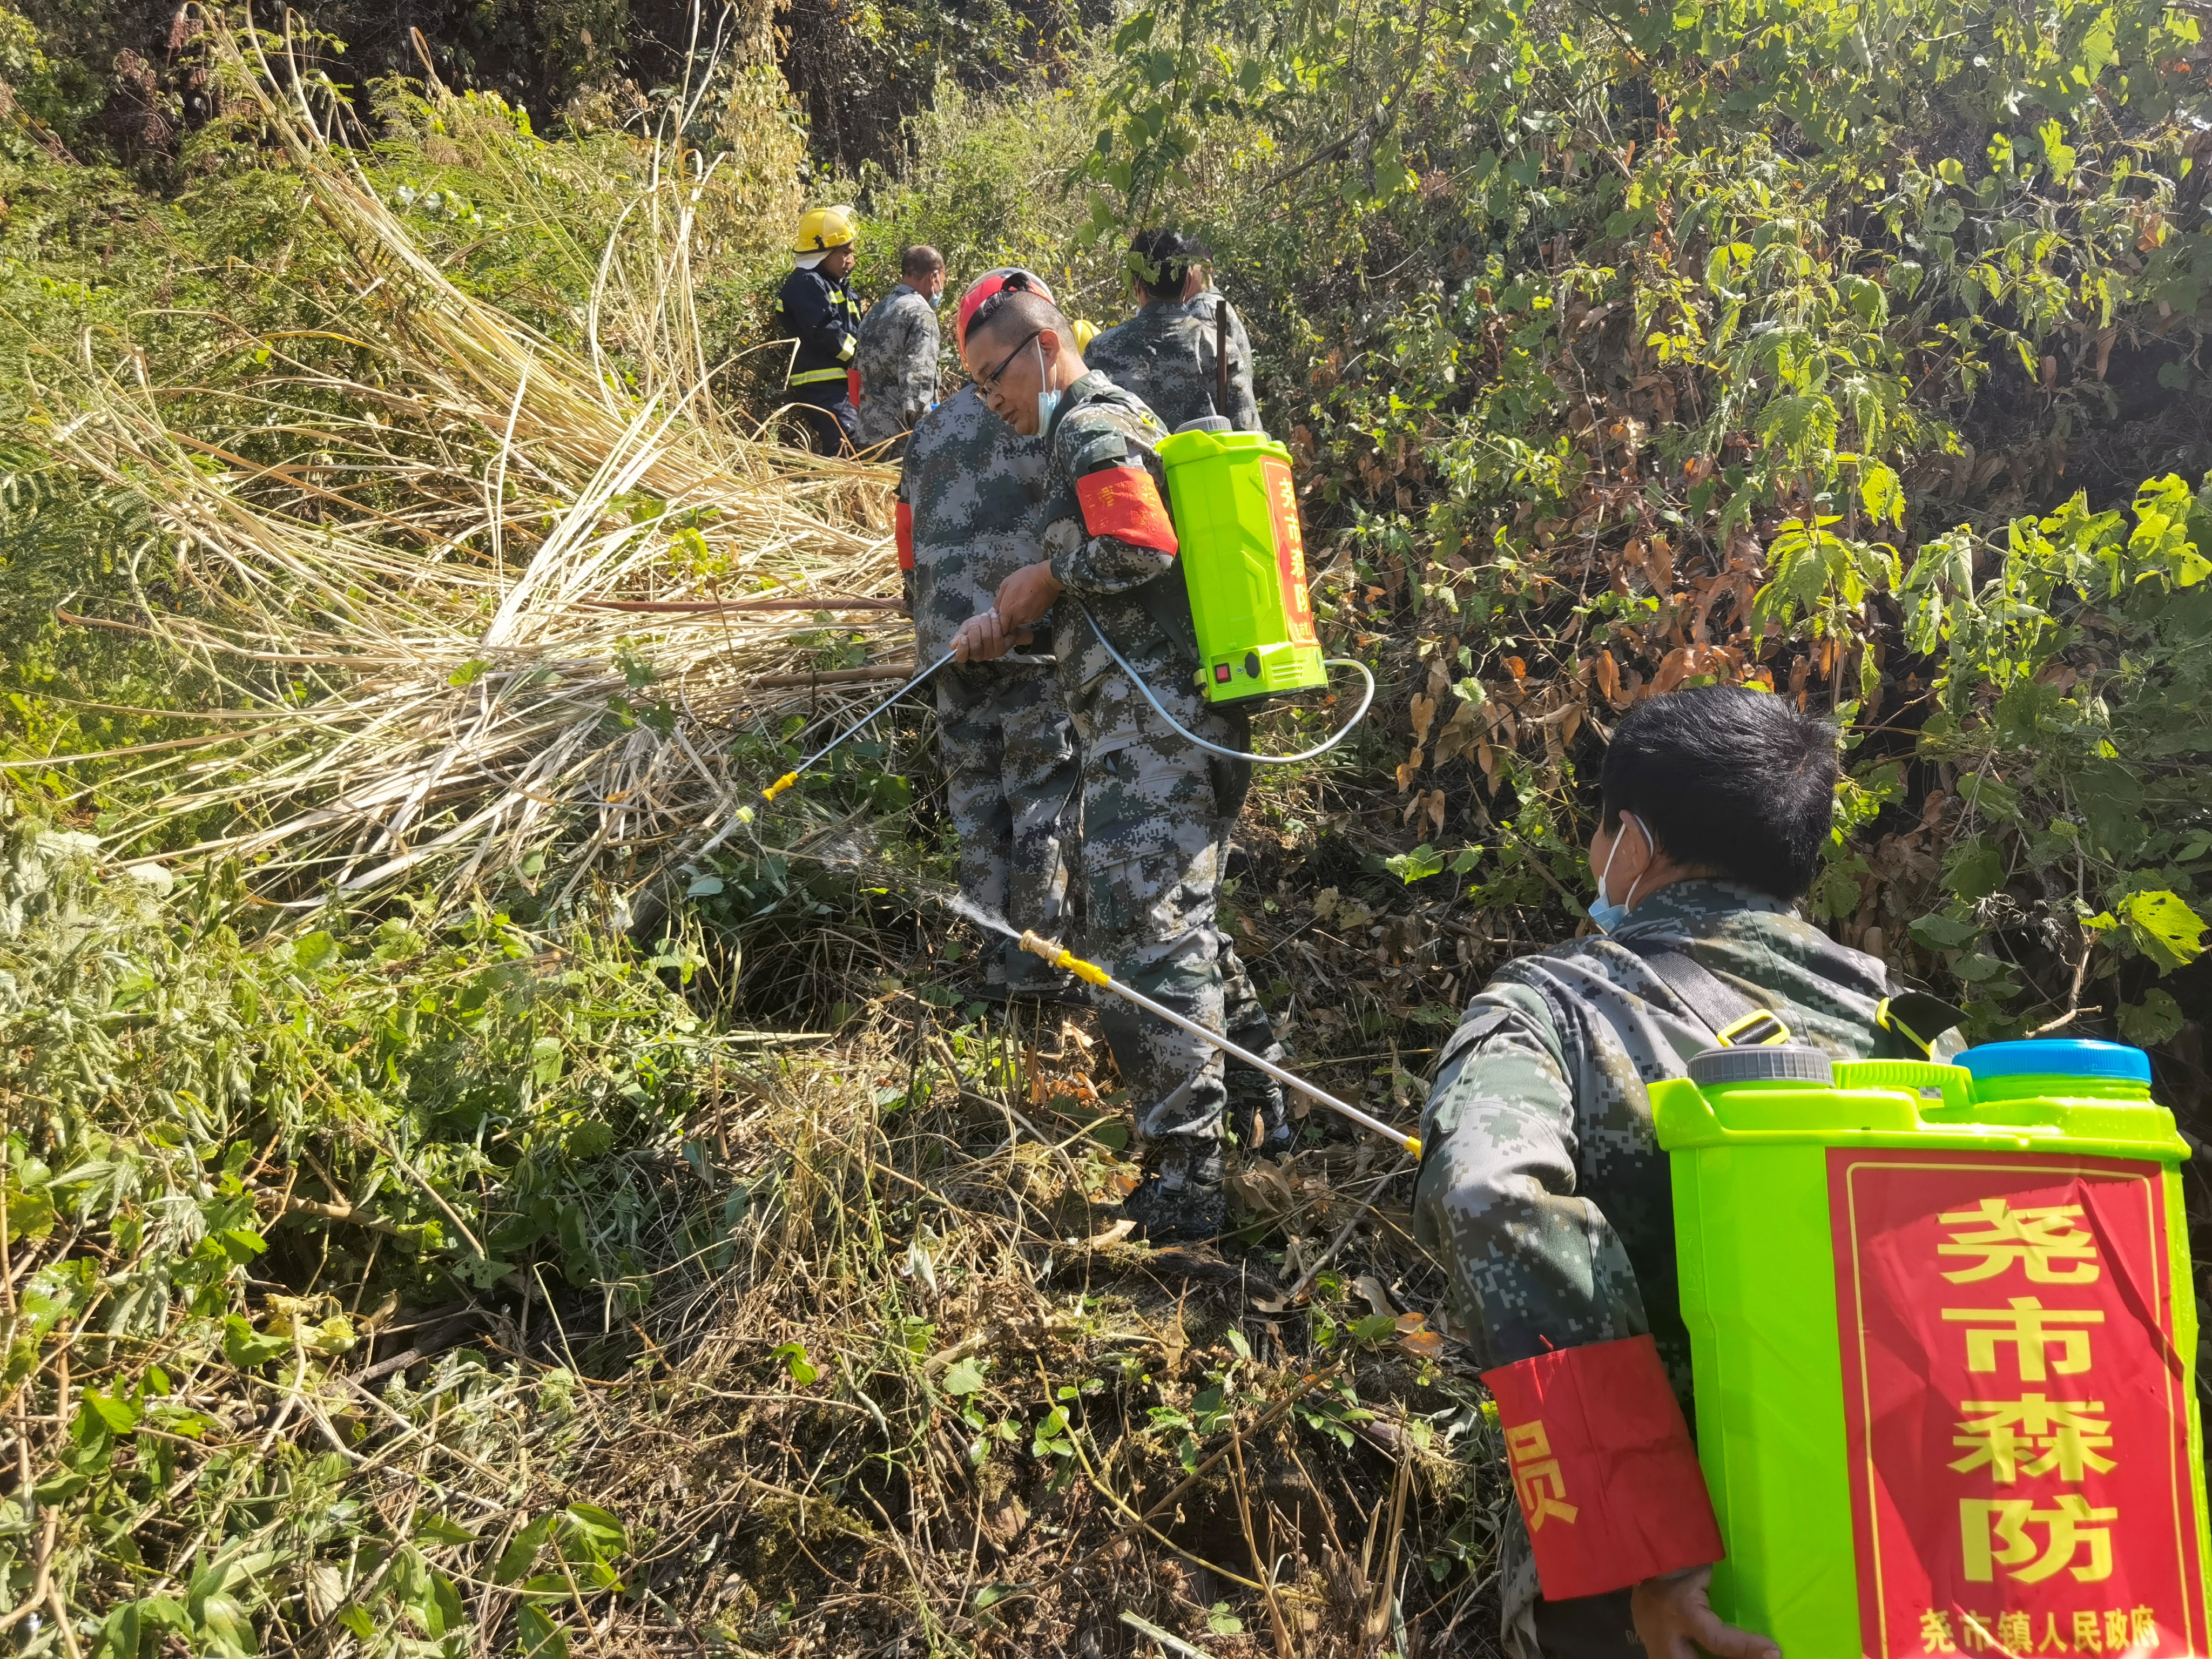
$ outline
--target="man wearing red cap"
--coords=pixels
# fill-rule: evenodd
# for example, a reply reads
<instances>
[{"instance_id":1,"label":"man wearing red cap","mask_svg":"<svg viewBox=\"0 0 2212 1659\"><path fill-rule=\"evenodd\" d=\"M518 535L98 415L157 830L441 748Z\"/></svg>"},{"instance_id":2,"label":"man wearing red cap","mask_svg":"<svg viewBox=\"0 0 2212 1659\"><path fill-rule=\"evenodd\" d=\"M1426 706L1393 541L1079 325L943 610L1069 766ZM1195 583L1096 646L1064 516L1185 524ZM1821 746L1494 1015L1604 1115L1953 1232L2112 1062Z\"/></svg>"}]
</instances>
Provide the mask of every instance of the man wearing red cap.
<instances>
[{"instance_id":1,"label":"man wearing red cap","mask_svg":"<svg viewBox=\"0 0 2212 1659\"><path fill-rule=\"evenodd\" d=\"M1231 829L1250 781L1251 763L1209 756L1151 708L1131 678L1139 676L1182 725L1224 749L1249 749L1247 717L1206 704L1190 684L1197 659L1188 601L1154 446L1168 434L1142 401L1085 367L1070 321L1034 284L1009 281L962 312L964 353L970 372L993 410L1019 434L1043 437L1047 471L1041 557L1007 575L988 609L963 625L954 642L961 661L989 661L1025 641L1051 612L1060 684L1082 746L1082 865L1087 908L1085 947L1110 974L1192 1021L1272 1059L1282 1051L1217 918L1217 892ZM1227 1130L1249 1133L1254 1116L1279 1121L1256 1090L1253 1112L1235 1102L1219 1049L1112 999L1099 1012L1133 1112L1146 1171L1127 1210L1153 1242L1210 1240L1226 1231L1222 1146Z\"/></svg>"}]
</instances>

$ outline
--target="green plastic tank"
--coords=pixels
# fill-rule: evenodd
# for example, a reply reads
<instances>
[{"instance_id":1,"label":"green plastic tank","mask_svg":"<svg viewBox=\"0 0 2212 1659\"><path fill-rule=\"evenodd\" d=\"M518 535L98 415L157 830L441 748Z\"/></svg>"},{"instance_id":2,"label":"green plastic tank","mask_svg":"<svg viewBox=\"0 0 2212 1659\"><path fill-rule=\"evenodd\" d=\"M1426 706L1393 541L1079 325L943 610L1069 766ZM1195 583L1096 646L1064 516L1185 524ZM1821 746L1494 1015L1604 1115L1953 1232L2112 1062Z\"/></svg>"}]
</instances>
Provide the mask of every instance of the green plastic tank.
<instances>
[{"instance_id":1,"label":"green plastic tank","mask_svg":"<svg viewBox=\"0 0 2212 1659\"><path fill-rule=\"evenodd\" d=\"M1199 645L1198 681L1209 702L1224 703L1322 687L1328 679L1315 626L1289 452L1263 434L1232 430L1218 416L1188 423L1159 444Z\"/></svg>"},{"instance_id":2,"label":"green plastic tank","mask_svg":"<svg viewBox=\"0 0 2212 1659\"><path fill-rule=\"evenodd\" d=\"M2112 1043L2035 1040L1972 1048L1953 1063L1837 1060L1807 1047L1715 1048L1650 1091L1658 1142L1670 1156L1682 1308L1691 1337L1699 1454L1727 1550L1712 1595L1723 1618L1773 1638L1791 1659L1953 1654L2095 1653L2149 1659L2212 1654L2206 1609L2205 1487L2194 1374L2197 1319L2179 1167L2190 1153L2168 1110L2152 1101L2143 1053Z\"/></svg>"}]
</instances>

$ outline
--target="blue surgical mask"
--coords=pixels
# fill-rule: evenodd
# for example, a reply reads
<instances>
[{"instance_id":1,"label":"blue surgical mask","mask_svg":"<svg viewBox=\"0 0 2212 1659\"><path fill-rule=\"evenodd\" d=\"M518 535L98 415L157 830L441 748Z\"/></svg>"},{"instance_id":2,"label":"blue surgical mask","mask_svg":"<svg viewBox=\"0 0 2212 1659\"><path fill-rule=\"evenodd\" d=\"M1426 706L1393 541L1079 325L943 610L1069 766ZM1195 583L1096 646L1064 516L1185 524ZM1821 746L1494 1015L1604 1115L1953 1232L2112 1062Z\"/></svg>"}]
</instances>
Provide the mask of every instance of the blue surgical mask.
<instances>
[{"instance_id":1,"label":"blue surgical mask","mask_svg":"<svg viewBox=\"0 0 2212 1659\"><path fill-rule=\"evenodd\" d=\"M936 311L941 308L945 297L945 291L940 289L938 292L928 296L927 302L933 311Z\"/></svg>"},{"instance_id":2,"label":"blue surgical mask","mask_svg":"<svg viewBox=\"0 0 2212 1659\"><path fill-rule=\"evenodd\" d=\"M1611 934L1627 916L1634 896L1633 884L1625 900L1616 902L1608 898L1607 884L1611 865L1618 852L1627 825L1633 823L1650 845L1649 836L1639 822L1623 812L1620 816L1621 830L1617 833L1610 848L1605 867L1600 872L1596 899L1589 908L1588 913L1594 926L1602 933Z\"/></svg>"},{"instance_id":3,"label":"blue surgical mask","mask_svg":"<svg viewBox=\"0 0 2212 1659\"><path fill-rule=\"evenodd\" d=\"M1061 399L1061 392L1048 387L1040 390L1036 398L1037 420L1037 434L1041 436L1048 430ZM1038 359L1041 384L1048 379L1049 372L1042 357L1041 345L1034 347Z\"/></svg>"}]
</instances>

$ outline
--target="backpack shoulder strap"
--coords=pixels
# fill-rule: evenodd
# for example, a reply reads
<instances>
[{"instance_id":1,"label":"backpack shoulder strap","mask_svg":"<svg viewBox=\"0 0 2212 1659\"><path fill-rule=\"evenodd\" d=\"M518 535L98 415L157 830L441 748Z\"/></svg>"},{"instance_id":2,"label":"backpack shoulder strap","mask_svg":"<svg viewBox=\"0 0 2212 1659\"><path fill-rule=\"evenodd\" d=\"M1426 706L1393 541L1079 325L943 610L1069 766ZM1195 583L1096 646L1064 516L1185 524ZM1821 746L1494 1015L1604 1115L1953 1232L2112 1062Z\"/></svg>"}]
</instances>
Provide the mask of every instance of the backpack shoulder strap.
<instances>
[{"instance_id":1,"label":"backpack shoulder strap","mask_svg":"<svg viewBox=\"0 0 2212 1659\"><path fill-rule=\"evenodd\" d=\"M1771 1010L1755 1005L1681 950L1662 942L1617 941L1644 962L1693 1017L1708 1027L1723 1046L1791 1042L1790 1028ZM1881 998L1874 1014L1874 1026L1899 1046L1902 1058L1930 1059L1935 1041L1964 1020L1964 1011L1929 993L1897 989Z\"/></svg>"},{"instance_id":2,"label":"backpack shoulder strap","mask_svg":"<svg viewBox=\"0 0 2212 1659\"><path fill-rule=\"evenodd\" d=\"M1786 1044L1793 1039L1790 1029L1774 1012L1757 1005L1731 988L1686 953L1670 945L1625 939L1618 942L1644 963L1691 1014L1711 1030L1722 1046Z\"/></svg>"},{"instance_id":3,"label":"backpack shoulder strap","mask_svg":"<svg viewBox=\"0 0 2212 1659\"><path fill-rule=\"evenodd\" d=\"M1876 1009L1875 1022L1878 1029L1895 1038L1906 1048L1905 1058L1932 1059L1935 1042L1965 1020L1965 1010L1928 992L1901 990L1885 996Z\"/></svg>"}]
</instances>

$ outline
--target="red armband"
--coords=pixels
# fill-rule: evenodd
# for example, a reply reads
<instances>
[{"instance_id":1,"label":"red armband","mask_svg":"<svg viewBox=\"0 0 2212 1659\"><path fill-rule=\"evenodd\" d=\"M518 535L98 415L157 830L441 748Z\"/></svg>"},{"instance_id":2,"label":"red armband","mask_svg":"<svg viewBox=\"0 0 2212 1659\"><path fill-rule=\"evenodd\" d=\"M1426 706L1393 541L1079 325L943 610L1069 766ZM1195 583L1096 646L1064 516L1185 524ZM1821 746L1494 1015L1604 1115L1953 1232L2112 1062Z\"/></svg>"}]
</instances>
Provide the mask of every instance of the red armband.
<instances>
[{"instance_id":1,"label":"red armband","mask_svg":"<svg viewBox=\"0 0 2212 1659\"><path fill-rule=\"evenodd\" d=\"M1111 536L1129 544L1175 555L1180 549L1176 530L1151 474L1141 467L1111 466L1087 475L1076 481L1079 501L1087 532L1092 536Z\"/></svg>"},{"instance_id":2,"label":"red armband","mask_svg":"<svg viewBox=\"0 0 2212 1659\"><path fill-rule=\"evenodd\" d=\"M898 563L901 571L910 571L916 568L913 533L913 509L911 504L902 499L896 502L895 511L895 530Z\"/></svg>"},{"instance_id":3,"label":"red armband","mask_svg":"<svg viewBox=\"0 0 2212 1659\"><path fill-rule=\"evenodd\" d=\"M1549 1352L1483 1374L1498 1403L1515 1491L1530 1535L1543 1595L1553 1601L1606 1594L1658 1575L1718 1561L1724 1552L1693 1444L1650 1335Z\"/></svg>"},{"instance_id":4,"label":"red armband","mask_svg":"<svg viewBox=\"0 0 2212 1659\"><path fill-rule=\"evenodd\" d=\"M856 410L862 402L862 383L860 372L856 366L847 369L847 386L848 399Z\"/></svg>"}]
</instances>

